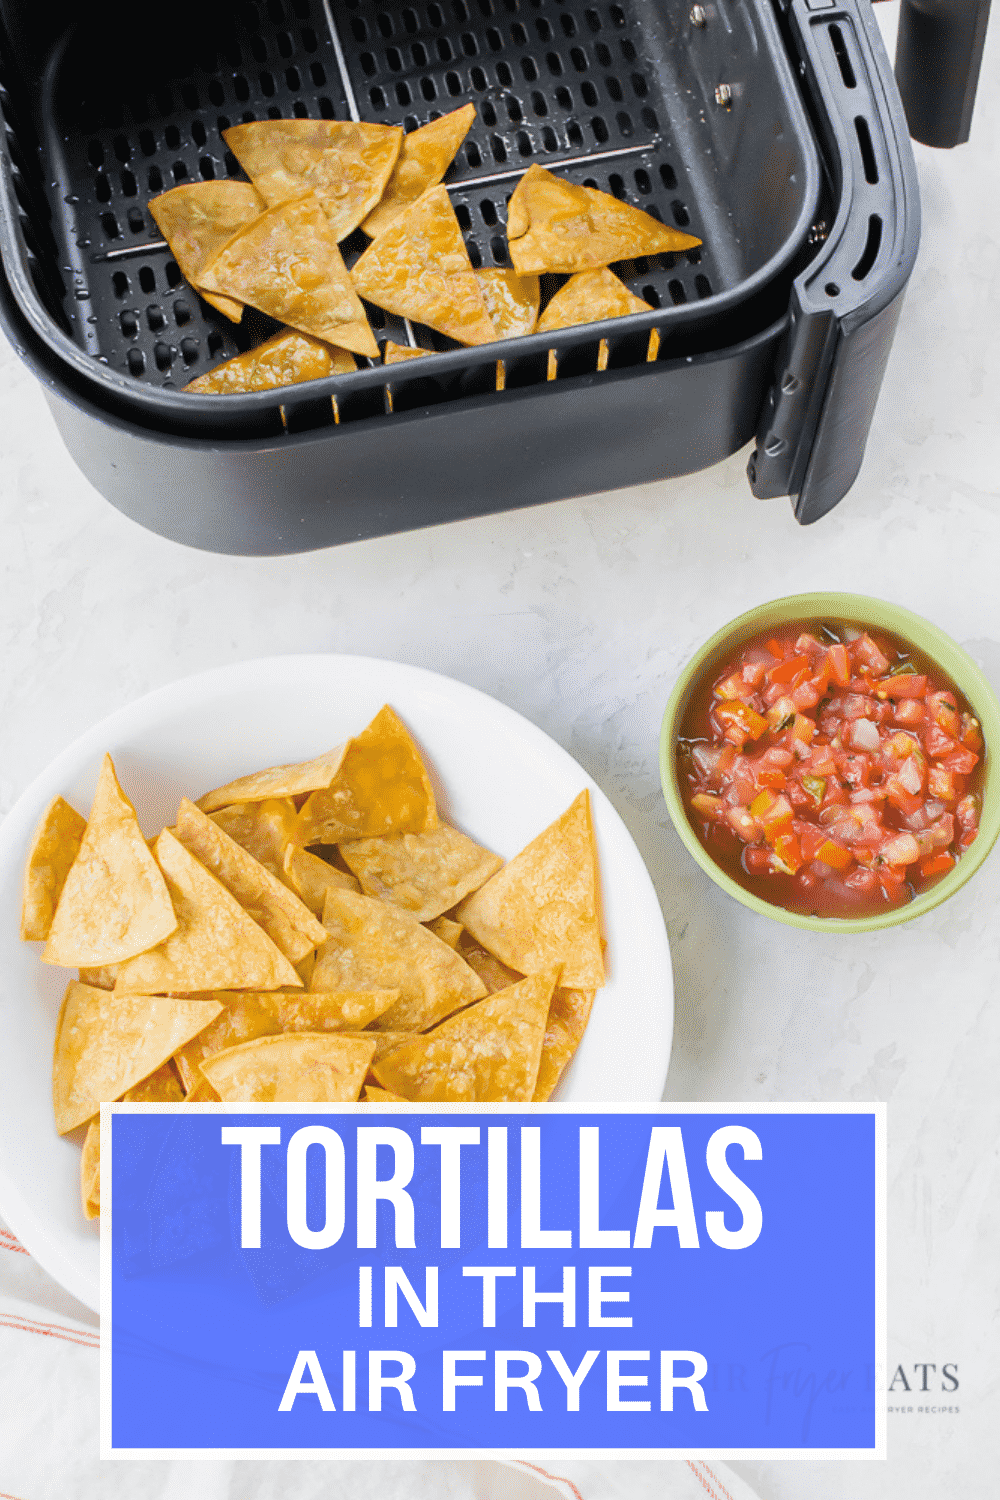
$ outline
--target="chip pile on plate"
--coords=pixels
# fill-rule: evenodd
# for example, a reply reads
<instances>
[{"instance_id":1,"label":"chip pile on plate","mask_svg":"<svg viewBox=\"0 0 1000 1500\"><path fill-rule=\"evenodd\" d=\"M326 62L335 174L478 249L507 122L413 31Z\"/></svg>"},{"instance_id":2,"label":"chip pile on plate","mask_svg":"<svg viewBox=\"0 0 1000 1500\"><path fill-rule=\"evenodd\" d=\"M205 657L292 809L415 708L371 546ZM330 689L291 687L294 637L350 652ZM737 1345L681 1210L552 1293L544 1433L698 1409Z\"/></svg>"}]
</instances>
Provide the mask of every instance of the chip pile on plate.
<instances>
[{"instance_id":1,"label":"chip pile on plate","mask_svg":"<svg viewBox=\"0 0 1000 1500\"><path fill-rule=\"evenodd\" d=\"M191 381L186 390L202 395L265 390L355 370L357 354L392 364L430 351L387 343L380 352L361 299L467 346L652 310L607 268L616 261L695 248L701 241L598 189L573 184L534 164L521 177L509 203L507 230L512 269L474 270L443 178L476 117L471 103L406 134L401 127L359 121L265 120L227 128L223 139L251 181L187 182L153 199L148 205L184 276L213 307L237 324L249 305L284 325L272 338ZM339 247L359 228L372 240L349 270ZM570 276L539 318L543 272Z\"/></svg>"},{"instance_id":2,"label":"chip pile on plate","mask_svg":"<svg viewBox=\"0 0 1000 1500\"><path fill-rule=\"evenodd\" d=\"M67 987L56 1027L52 1103L58 1132L84 1131L80 1194L87 1218L100 1214L99 1105L117 1100L154 1102L545 1101L550 1097L585 1031L596 989L604 983L597 857L587 791L508 863L439 818L432 784L417 745L388 705L362 732L314 760L256 771L178 806L175 823L147 842L109 755L104 757L88 819L57 796L44 811L25 868L21 936L44 944L42 961L79 971Z\"/></svg>"}]
</instances>

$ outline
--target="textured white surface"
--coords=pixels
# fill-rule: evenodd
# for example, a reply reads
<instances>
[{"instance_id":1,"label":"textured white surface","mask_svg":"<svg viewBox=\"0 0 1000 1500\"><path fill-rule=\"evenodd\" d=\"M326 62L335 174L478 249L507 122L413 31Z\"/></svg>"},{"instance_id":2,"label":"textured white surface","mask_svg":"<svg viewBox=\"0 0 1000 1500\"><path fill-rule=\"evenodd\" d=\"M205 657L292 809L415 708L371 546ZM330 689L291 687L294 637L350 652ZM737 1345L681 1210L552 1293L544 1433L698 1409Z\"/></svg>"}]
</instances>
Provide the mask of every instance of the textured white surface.
<instances>
[{"instance_id":1,"label":"textured white surface","mask_svg":"<svg viewBox=\"0 0 1000 1500\"><path fill-rule=\"evenodd\" d=\"M879 936L827 939L765 923L723 896L690 861L668 823L657 780L656 745L660 717L675 674L693 648L726 619L766 598L814 587L881 593L927 614L964 644L1000 689L998 457L1000 252L996 213L1000 189L1000 25L993 24L971 144L951 154L918 149L925 234L860 479L848 499L818 527L797 529L784 502L754 502L744 480L745 454L693 478L306 556L253 562L196 554L142 532L107 506L78 475L62 448L37 386L6 347L0 348L1 808L82 728L145 690L204 667L271 653L337 650L377 655L425 665L478 686L529 716L581 760L623 814L654 876L669 923L676 967L677 1029L667 1097L682 1099L887 1099L890 1108L890 1367L903 1363L915 1393L894 1393L888 1464L738 1464L766 1500L898 1500L993 1492L996 1442L997 1190L1000 928L1000 855L950 903L918 924ZM957 1364L960 1389L941 1394L941 1365ZM923 1396L914 1363L936 1364Z\"/></svg>"}]
</instances>

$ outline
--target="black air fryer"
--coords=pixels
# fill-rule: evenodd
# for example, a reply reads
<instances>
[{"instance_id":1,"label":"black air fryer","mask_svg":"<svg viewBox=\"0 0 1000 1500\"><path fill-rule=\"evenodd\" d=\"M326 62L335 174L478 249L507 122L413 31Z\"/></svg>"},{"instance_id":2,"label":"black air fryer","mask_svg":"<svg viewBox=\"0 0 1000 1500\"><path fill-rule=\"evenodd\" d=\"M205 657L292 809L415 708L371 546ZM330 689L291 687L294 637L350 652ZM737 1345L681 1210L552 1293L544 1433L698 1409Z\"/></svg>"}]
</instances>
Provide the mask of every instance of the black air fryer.
<instances>
[{"instance_id":1,"label":"black air fryer","mask_svg":"<svg viewBox=\"0 0 1000 1500\"><path fill-rule=\"evenodd\" d=\"M147 528L189 545L227 553L282 554L693 472L726 457L757 434L748 473L755 496L791 495L799 522L817 521L847 493L858 471L919 236L919 202L909 135L945 147L967 139L989 0L903 0L896 86L868 0L302 0L91 7L0 1L0 322L40 381L69 452L100 493ZM266 337L276 326L249 309L238 329L210 309L183 280L146 207L150 198L179 182L241 175L221 132L240 121L297 116L419 125L471 99L478 118L445 179L475 266L506 266L505 206L522 171L533 162L628 201L702 239L702 248L614 267L654 312L468 349L370 308L376 338L420 343L433 357L246 396L192 396L181 388L198 374ZM341 247L349 266L367 242L359 231Z\"/></svg>"}]
</instances>

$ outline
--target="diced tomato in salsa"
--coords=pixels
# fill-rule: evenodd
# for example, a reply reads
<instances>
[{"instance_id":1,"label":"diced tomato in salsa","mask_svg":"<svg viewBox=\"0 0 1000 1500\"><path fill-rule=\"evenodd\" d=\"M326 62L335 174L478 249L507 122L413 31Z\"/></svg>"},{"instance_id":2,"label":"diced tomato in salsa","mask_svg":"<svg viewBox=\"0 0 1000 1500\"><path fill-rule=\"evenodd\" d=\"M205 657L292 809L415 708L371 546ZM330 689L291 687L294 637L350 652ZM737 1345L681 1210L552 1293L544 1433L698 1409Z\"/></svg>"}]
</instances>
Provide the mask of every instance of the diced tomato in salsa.
<instances>
[{"instance_id":1,"label":"diced tomato in salsa","mask_svg":"<svg viewBox=\"0 0 1000 1500\"><path fill-rule=\"evenodd\" d=\"M832 917L863 916L906 903L948 873L977 836L980 810L979 787L986 750L978 720L932 662L917 661L908 645L885 633L814 623L790 626L753 642L697 689L689 704L678 744L679 765L690 821L714 859L746 888L787 909Z\"/></svg>"}]
</instances>

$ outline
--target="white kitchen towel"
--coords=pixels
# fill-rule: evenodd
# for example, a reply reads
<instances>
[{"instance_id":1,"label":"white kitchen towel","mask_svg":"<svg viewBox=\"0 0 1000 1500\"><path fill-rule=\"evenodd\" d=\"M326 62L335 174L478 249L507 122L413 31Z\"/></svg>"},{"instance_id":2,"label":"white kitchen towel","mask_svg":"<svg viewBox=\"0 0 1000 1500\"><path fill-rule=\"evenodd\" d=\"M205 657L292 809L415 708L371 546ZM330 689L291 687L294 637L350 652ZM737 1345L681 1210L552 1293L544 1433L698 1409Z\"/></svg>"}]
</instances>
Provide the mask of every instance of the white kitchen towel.
<instances>
[{"instance_id":1,"label":"white kitchen towel","mask_svg":"<svg viewBox=\"0 0 1000 1500\"><path fill-rule=\"evenodd\" d=\"M98 1319L53 1282L0 1220L0 1500L166 1500L757 1500L749 1486L724 1466L714 1462L460 1461L202 1461L100 1460L98 1456Z\"/></svg>"}]
</instances>

